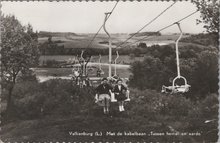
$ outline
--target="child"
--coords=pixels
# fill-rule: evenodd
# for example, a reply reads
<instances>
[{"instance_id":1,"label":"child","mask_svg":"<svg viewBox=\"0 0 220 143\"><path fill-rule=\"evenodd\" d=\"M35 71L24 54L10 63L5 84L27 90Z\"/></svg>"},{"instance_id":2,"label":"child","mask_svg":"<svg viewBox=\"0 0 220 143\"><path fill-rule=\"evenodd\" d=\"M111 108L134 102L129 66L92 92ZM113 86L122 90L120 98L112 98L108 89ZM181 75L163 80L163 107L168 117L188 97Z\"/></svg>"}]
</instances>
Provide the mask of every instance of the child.
<instances>
[{"instance_id":1,"label":"child","mask_svg":"<svg viewBox=\"0 0 220 143\"><path fill-rule=\"evenodd\" d=\"M115 93L115 97L117 100L119 104L119 110L120 112L125 111L124 106L124 101L128 98L126 96L127 88L122 84L122 80L120 78L117 82L117 84L114 88L113 92Z\"/></svg>"}]
</instances>

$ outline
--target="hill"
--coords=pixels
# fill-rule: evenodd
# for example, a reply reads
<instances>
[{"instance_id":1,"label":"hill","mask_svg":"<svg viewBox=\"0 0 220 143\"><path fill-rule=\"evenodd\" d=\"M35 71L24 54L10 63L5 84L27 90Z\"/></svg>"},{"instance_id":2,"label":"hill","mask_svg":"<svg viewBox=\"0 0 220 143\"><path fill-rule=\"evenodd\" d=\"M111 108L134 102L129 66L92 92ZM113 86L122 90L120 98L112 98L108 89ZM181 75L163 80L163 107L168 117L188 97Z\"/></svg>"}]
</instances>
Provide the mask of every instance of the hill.
<instances>
[{"instance_id":1,"label":"hill","mask_svg":"<svg viewBox=\"0 0 220 143\"><path fill-rule=\"evenodd\" d=\"M108 37L104 34L98 34L97 36L91 44L90 43L94 35L95 34L85 34L65 33L60 33L54 32L56 33L45 32L41 32L40 31L38 40L40 44L47 42L49 37L52 36L52 41L56 43L61 43L58 45L63 45L64 47L65 48L72 49L76 48L81 49L88 48L103 49L107 49L108 47ZM144 40L141 42L146 42L148 46L149 45L152 45L152 43L161 45L160 44L160 43L165 44L163 43L168 44L172 42L178 38L178 35L162 35L151 33L147 33L149 36L149 34L153 37L150 39ZM126 39L130 37L130 35L128 34L112 34L111 37L112 42L112 46L113 48L125 41ZM134 37L127 42L128 44L133 43L143 38L143 36L146 36L146 33L140 33L139 35ZM88 47L89 43L91 45ZM126 44L122 45L125 46L126 46Z\"/></svg>"},{"instance_id":2,"label":"hill","mask_svg":"<svg viewBox=\"0 0 220 143\"><path fill-rule=\"evenodd\" d=\"M51 80L45 83L22 83L15 88L14 94L17 98L14 103L14 108L17 114L10 120L5 121L3 115L2 124L1 139L5 142L61 142L136 142L162 142L166 141L173 142L215 142L217 139L217 132L208 134L211 129L217 128L217 124L204 124L205 120L216 118L218 114L218 98L217 94L211 95L202 101L195 103L181 96L165 96L155 91L149 90L141 91L131 88L131 101L125 104L125 112L118 112L118 103L111 103L109 116L104 115L101 107L94 103L94 94L92 90L87 88L80 90L71 85L71 82L67 80ZM183 137L182 133L185 133Z\"/></svg>"},{"instance_id":3,"label":"hill","mask_svg":"<svg viewBox=\"0 0 220 143\"><path fill-rule=\"evenodd\" d=\"M180 40L183 42L192 43L205 46L213 46L218 48L219 43L218 40L219 39L218 35L217 35L213 33L203 33L199 34L196 34L188 36L190 37L186 37Z\"/></svg>"},{"instance_id":4,"label":"hill","mask_svg":"<svg viewBox=\"0 0 220 143\"><path fill-rule=\"evenodd\" d=\"M49 36L54 37L59 37L74 36L79 36L77 34L70 32L54 32L40 31L38 34L39 37L51 37Z\"/></svg>"},{"instance_id":5,"label":"hill","mask_svg":"<svg viewBox=\"0 0 220 143\"><path fill-rule=\"evenodd\" d=\"M136 33L132 33L129 35L133 36L135 34L136 38L137 37L142 36L161 36L161 33L159 32L142 32L138 33L136 35Z\"/></svg>"}]
</instances>

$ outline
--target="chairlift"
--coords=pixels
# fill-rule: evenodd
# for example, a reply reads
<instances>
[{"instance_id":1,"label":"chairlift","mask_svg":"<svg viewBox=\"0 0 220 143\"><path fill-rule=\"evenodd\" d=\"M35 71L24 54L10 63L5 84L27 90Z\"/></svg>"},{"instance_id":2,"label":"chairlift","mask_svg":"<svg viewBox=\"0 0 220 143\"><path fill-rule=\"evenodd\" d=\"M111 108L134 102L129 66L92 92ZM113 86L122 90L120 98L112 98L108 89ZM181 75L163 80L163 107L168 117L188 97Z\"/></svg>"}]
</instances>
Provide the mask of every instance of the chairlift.
<instances>
[{"instance_id":1,"label":"chairlift","mask_svg":"<svg viewBox=\"0 0 220 143\"><path fill-rule=\"evenodd\" d=\"M87 74L87 65L91 58L90 56L87 60L83 57L84 51L83 49L80 56L80 59L78 56L77 58L80 65L79 67L78 65L78 70L74 70L73 68L73 75L75 75L75 81L76 85L77 85L81 88L86 87L84 86L89 86L91 85Z\"/></svg>"},{"instance_id":2,"label":"chairlift","mask_svg":"<svg viewBox=\"0 0 220 143\"><path fill-rule=\"evenodd\" d=\"M97 71L97 75L98 77L105 74L104 73L104 72L101 67L101 54L99 54L99 69Z\"/></svg>"},{"instance_id":3,"label":"chairlift","mask_svg":"<svg viewBox=\"0 0 220 143\"><path fill-rule=\"evenodd\" d=\"M115 67L114 76L117 76L117 59L119 58L119 54L117 50L116 52L116 56L117 55L114 61Z\"/></svg>"},{"instance_id":4,"label":"chairlift","mask_svg":"<svg viewBox=\"0 0 220 143\"><path fill-rule=\"evenodd\" d=\"M177 69L177 77L174 78L172 82L172 86L164 86L163 84L162 89L162 91L160 92L165 93L184 93L188 92L190 87L191 87L187 82L186 78L180 75L180 71L179 58L179 54L178 45L179 41L182 37L183 33L180 26L180 23L174 23L177 24L180 31L180 35L178 39L176 40L175 45L176 49L176 53ZM177 84L177 80L179 80L182 79L184 80L184 84L183 85L179 85Z\"/></svg>"},{"instance_id":5,"label":"chairlift","mask_svg":"<svg viewBox=\"0 0 220 143\"><path fill-rule=\"evenodd\" d=\"M123 83L122 83L127 89L126 93L125 94L127 99L126 99L123 101L129 102L130 100L130 93L129 89L128 89L126 84L122 78ZM117 100L115 98L115 94L113 93L111 93L111 102L117 102Z\"/></svg>"}]
</instances>

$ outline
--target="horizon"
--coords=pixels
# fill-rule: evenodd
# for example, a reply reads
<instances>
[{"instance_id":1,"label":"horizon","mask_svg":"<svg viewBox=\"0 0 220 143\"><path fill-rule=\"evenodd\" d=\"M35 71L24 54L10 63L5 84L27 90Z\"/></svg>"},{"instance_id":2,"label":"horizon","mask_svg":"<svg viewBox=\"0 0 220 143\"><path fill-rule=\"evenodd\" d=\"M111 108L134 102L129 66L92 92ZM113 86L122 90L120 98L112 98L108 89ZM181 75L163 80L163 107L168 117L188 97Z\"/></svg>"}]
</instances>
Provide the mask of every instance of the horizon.
<instances>
[{"instance_id":1,"label":"horizon","mask_svg":"<svg viewBox=\"0 0 220 143\"><path fill-rule=\"evenodd\" d=\"M69 32L65 32L59 31L61 32L53 31L35 31L39 33L41 32L56 33L62 33L67 34L65 33L78 34L79 36L82 35L87 35L85 34L93 35L97 33L81 33ZM161 35L169 35L178 34L178 32L168 32L164 33L161 33ZM204 34L208 32L205 32L197 33L183 32L183 34L188 34L192 35L197 34ZM114 35L118 34L121 35L119 34L123 35L126 35L133 34L135 33L110 33ZM150 32L156 32L154 31L146 31L142 32L139 32L138 34ZM106 33L98 33L98 35L102 35L105 34L106 36Z\"/></svg>"}]
</instances>

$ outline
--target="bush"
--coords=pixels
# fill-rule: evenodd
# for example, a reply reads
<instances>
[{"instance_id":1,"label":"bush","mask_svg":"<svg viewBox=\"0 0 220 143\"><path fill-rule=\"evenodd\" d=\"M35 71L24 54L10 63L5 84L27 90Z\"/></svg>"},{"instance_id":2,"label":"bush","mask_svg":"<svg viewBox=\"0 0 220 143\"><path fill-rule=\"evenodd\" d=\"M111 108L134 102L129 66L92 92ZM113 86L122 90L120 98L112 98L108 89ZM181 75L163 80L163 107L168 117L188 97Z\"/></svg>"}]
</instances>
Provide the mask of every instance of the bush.
<instances>
[{"instance_id":1,"label":"bush","mask_svg":"<svg viewBox=\"0 0 220 143\"><path fill-rule=\"evenodd\" d=\"M122 131L126 131L151 132L151 131L158 132L192 132L201 131L205 136L210 131L217 128L217 124L204 124L205 120L217 119L218 115L218 94L208 94L204 100L194 102L180 95L176 96L172 95L161 94L155 90L141 90L130 88L130 95L131 101L125 104L126 112L118 114L118 116L109 117L103 116L100 117L100 113L104 114L100 107L96 106L93 100L94 93L94 89L91 87L80 89L71 85L71 81L67 80L51 80L44 83L30 82L24 82L17 84L13 93L15 97L14 104L18 118L27 119L36 118L47 115L53 115L49 118L55 118L62 116L60 120L64 123L66 128L70 129L76 127L75 129L81 129L87 131L116 131L114 130ZM179 141L188 142L202 142L203 140L215 142L216 140L217 134L212 134L212 138L195 137L191 136L164 136L153 138L153 136L144 136L143 141L171 141L181 142ZM125 138L126 141L130 139L135 140L136 139L141 140L137 137ZM68 123L63 116L71 117ZM110 105L118 108L118 105L113 103ZM114 141L120 140L119 136L116 140L114 137ZM57 127L64 129L63 125ZM104 137L98 138L103 140Z\"/></svg>"},{"instance_id":2,"label":"bush","mask_svg":"<svg viewBox=\"0 0 220 143\"><path fill-rule=\"evenodd\" d=\"M195 100L200 100L205 98L208 93L217 93L218 87L218 51L213 48L200 47L191 45L180 47L180 65L181 75L185 77L191 86L190 91L187 95L190 99ZM177 75L176 63L175 50L169 45L165 46L153 45L155 46L148 47L146 53L145 59L142 61L134 62L131 66L131 72L132 74L130 78L130 84L131 86L142 90L149 89L160 91L163 84L168 86L172 84L168 82L170 79L174 79Z\"/></svg>"},{"instance_id":3,"label":"bush","mask_svg":"<svg viewBox=\"0 0 220 143\"><path fill-rule=\"evenodd\" d=\"M43 66L51 68L59 67L60 66L60 62L55 60L45 60L47 61L43 61Z\"/></svg>"},{"instance_id":4,"label":"bush","mask_svg":"<svg viewBox=\"0 0 220 143\"><path fill-rule=\"evenodd\" d=\"M76 87L72 86L72 85L71 81L67 80L60 80L62 79L57 80L53 79L43 83L31 82L32 81L18 83L15 87L13 94L14 98L15 97L13 102L14 104L14 109L18 113L18 117L27 119L32 118L36 118L45 115L57 114L62 115L76 114L81 113L79 112L88 114L89 113L87 109L91 109L92 103L94 93L92 89L86 89L80 90Z\"/></svg>"},{"instance_id":5,"label":"bush","mask_svg":"<svg viewBox=\"0 0 220 143\"><path fill-rule=\"evenodd\" d=\"M128 109L130 113L134 116L142 116L147 118L151 120L156 120L157 117L162 115L164 119L164 117L171 117L175 119L180 119L184 117L187 117L189 112L194 106L193 102L188 99L187 99L181 95L177 96L171 95L166 95L150 90L138 91L140 90L132 90L131 93L133 96L132 102L130 104L133 106Z\"/></svg>"}]
</instances>

